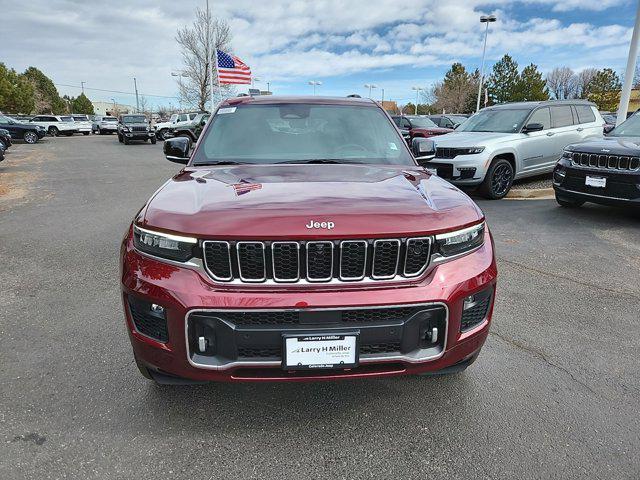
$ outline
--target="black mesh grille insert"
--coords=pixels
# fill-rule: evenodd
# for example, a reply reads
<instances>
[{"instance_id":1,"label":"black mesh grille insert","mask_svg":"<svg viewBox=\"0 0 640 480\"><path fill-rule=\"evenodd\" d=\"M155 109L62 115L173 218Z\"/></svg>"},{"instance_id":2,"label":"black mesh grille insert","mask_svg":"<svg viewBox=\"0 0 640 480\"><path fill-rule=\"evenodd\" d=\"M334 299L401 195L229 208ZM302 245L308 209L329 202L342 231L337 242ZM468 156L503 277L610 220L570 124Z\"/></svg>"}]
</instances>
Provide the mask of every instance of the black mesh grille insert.
<instances>
[{"instance_id":1,"label":"black mesh grille insert","mask_svg":"<svg viewBox=\"0 0 640 480\"><path fill-rule=\"evenodd\" d=\"M157 314L151 311L150 303L129 298L129 305L131 316L137 330L142 334L164 343L168 342L168 334L167 323L164 314Z\"/></svg>"},{"instance_id":2,"label":"black mesh grille insert","mask_svg":"<svg viewBox=\"0 0 640 480\"><path fill-rule=\"evenodd\" d=\"M333 244L330 242L310 242L306 244L307 260L307 278L311 280L326 280L332 278L333 252Z\"/></svg>"},{"instance_id":3,"label":"black mesh grille insert","mask_svg":"<svg viewBox=\"0 0 640 480\"><path fill-rule=\"evenodd\" d=\"M406 320L419 310L419 308L413 307L400 307L398 308L380 308L356 310L346 310L342 312L342 318L343 322L378 322L387 321Z\"/></svg>"},{"instance_id":4,"label":"black mesh grille insert","mask_svg":"<svg viewBox=\"0 0 640 480\"><path fill-rule=\"evenodd\" d=\"M239 242L237 246L240 275L243 279L250 281L263 281L266 277L265 262L264 247L262 243L258 242Z\"/></svg>"},{"instance_id":5,"label":"black mesh grille insert","mask_svg":"<svg viewBox=\"0 0 640 480\"><path fill-rule=\"evenodd\" d=\"M204 254L206 265L213 277L219 280L230 280L232 276L230 257L230 250L228 242L212 241L210 242L204 242Z\"/></svg>"},{"instance_id":6,"label":"black mesh grille insert","mask_svg":"<svg viewBox=\"0 0 640 480\"><path fill-rule=\"evenodd\" d=\"M282 311L260 312L231 312L221 312L213 314L215 316L219 318L230 322L235 325L280 325L299 324L299 313L296 311Z\"/></svg>"},{"instance_id":7,"label":"black mesh grille insert","mask_svg":"<svg viewBox=\"0 0 640 480\"><path fill-rule=\"evenodd\" d=\"M295 242L283 242L281 243L275 243L272 245L273 273L274 279L278 281L296 281L299 277L299 253L298 244Z\"/></svg>"},{"instance_id":8,"label":"black mesh grille insert","mask_svg":"<svg viewBox=\"0 0 640 480\"><path fill-rule=\"evenodd\" d=\"M367 246L367 241L345 241L341 243L340 270L340 278L348 280L360 279L364 277L365 273Z\"/></svg>"},{"instance_id":9,"label":"black mesh grille insert","mask_svg":"<svg viewBox=\"0 0 640 480\"><path fill-rule=\"evenodd\" d=\"M467 330L481 323L486 317L491 301L491 297L490 295L480 300L473 307L463 310L461 321L461 331Z\"/></svg>"},{"instance_id":10,"label":"black mesh grille insert","mask_svg":"<svg viewBox=\"0 0 640 480\"><path fill-rule=\"evenodd\" d=\"M430 257L430 249L431 243L429 238L419 238L415 239L409 239L407 242L405 269L405 275L411 276L419 274L428 264Z\"/></svg>"},{"instance_id":11,"label":"black mesh grille insert","mask_svg":"<svg viewBox=\"0 0 640 480\"><path fill-rule=\"evenodd\" d=\"M399 342L392 342L390 343L380 343L364 345L360 345L359 352L361 355L366 354L391 353L399 353L401 347Z\"/></svg>"},{"instance_id":12,"label":"black mesh grille insert","mask_svg":"<svg viewBox=\"0 0 640 480\"><path fill-rule=\"evenodd\" d=\"M375 278L389 278L395 276L397 269L400 242L397 240L376 240L374 243L374 254L372 272L372 276Z\"/></svg>"}]
</instances>

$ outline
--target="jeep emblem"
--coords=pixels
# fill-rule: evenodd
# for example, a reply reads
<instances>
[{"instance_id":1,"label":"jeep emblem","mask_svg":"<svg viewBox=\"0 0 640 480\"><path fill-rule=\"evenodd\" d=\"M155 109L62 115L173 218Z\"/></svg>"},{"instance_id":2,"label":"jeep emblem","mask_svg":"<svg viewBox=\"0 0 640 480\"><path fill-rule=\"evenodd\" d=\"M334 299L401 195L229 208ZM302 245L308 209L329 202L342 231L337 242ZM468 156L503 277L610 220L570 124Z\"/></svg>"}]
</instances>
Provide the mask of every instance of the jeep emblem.
<instances>
[{"instance_id":1,"label":"jeep emblem","mask_svg":"<svg viewBox=\"0 0 640 480\"><path fill-rule=\"evenodd\" d=\"M332 222L321 222L310 220L308 224L304 226L308 229L325 229L330 230L334 228L335 224Z\"/></svg>"}]
</instances>

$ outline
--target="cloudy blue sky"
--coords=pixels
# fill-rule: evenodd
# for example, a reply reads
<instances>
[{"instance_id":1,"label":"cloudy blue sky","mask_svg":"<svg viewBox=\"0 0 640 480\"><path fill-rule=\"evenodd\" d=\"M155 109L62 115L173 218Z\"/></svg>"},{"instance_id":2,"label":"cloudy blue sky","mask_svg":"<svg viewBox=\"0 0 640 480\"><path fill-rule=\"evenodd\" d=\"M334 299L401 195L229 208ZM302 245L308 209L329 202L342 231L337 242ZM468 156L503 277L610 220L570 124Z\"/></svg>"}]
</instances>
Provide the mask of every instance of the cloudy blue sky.
<instances>
[{"instance_id":1,"label":"cloudy blue sky","mask_svg":"<svg viewBox=\"0 0 640 480\"><path fill-rule=\"evenodd\" d=\"M620 72L624 69L637 0L410 0L300 0L296 1L210 0L214 14L227 20L232 27L234 52L251 66L263 89L268 80L275 94L310 94L309 79L323 81L318 93L330 95L365 94L364 83L376 83L379 87L373 95L380 99L381 88L385 88L385 98L405 103L415 98L412 85L427 87L440 78L452 62L460 61L472 69L479 67L483 33L479 18L481 14L495 13L500 20L491 27L488 50L489 66L505 53L511 53L522 65L534 62L545 72L556 66L568 66L576 70L588 67L612 67ZM104 1L74 0L0 0L3 21L0 61L20 71L33 64L54 79L62 94L78 95L81 80L85 82L86 93L93 99L135 104L135 98L126 93L103 92L98 89L133 92L133 77L137 78L139 90L154 104L177 104L177 85L169 73L180 67L179 52L174 37L177 29L193 20L194 8L204 6L205 0L154 0Z\"/></svg>"}]
</instances>

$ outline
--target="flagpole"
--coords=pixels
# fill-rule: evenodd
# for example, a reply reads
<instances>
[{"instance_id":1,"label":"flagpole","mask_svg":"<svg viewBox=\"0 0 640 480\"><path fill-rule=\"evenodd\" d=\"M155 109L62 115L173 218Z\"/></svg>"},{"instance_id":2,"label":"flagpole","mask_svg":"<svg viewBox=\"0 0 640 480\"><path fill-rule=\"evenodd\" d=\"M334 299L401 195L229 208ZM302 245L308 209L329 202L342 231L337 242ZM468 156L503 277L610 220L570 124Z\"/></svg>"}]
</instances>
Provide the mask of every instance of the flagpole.
<instances>
[{"instance_id":1,"label":"flagpole","mask_svg":"<svg viewBox=\"0 0 640 480\"><path fill-rule=\"evenodd\" d=\"M207 27L207 49L208 61L213 62L216 68L216 75L217 73L217 48L214 47L213 55L211 55L212 50L211 47L211 29L212 21L210 12L209 7L209 0L206 0L206 8L208 24ZM211 114L215 110L214 89L213 66L211 64L207 73L210 79L210 86L211 108ZM220 88L219 85L219 76L218 79L218 88Z\"/></svg>"}]
</instances>

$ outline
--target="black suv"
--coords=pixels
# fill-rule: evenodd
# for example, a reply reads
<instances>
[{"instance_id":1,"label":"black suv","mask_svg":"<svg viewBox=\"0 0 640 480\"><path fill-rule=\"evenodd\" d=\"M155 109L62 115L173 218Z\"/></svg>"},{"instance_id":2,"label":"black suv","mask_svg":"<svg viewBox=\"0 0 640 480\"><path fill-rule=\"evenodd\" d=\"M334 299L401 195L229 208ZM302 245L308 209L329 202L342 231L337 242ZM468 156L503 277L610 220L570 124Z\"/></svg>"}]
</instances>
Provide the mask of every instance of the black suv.
<instances>
[{"instance_id":1,"label":"black suv","mask_svg":"<svg viewBox=\"0 0 640 480\"><path fill-rule=\"evenodd\" d=\"M4 150L8 149L12 144L12 139L11 135L9 131L3 128L0 128L0 147Z\"/></svg>"},{"instance_id":2,"label":"black suv","mask_svg":"<svg viewBox=\"0 0 640 480\"><path fill-rule=\"evenodd\" d=\"M587 202L609 205L640 206L640 114L635 114L602 139L571 145L566 148L553 173L553 185L557 201L562 207L577 207Z\"/></svg>"},{"instance_id":3,"label":"black suv","mask_svg":"<svg viewBox=\"0 0 640 480\"><path fill-rule=\"evenodd\" d=\"M13 119L4 115L0 115L0 128L7 130L13 139L21 139L30 144L34 144L46 135L46 131L43 127L21 123L16 121Z\"/></svg>"},{"instance_id":4,"label":"black suv","mask_svg":"<svg viewBox=\"0 0 640 480\"><path fill-rule=\"evenodd\" d=\"M150 128L150 123L146 116L141 114L130 114L126 115L121 115L118 120L117 134L119 142L129 145L131 141L138 140L145 141L149 140L153 144L157 142L154 130Z\"/></svg>"}]
</instances>

